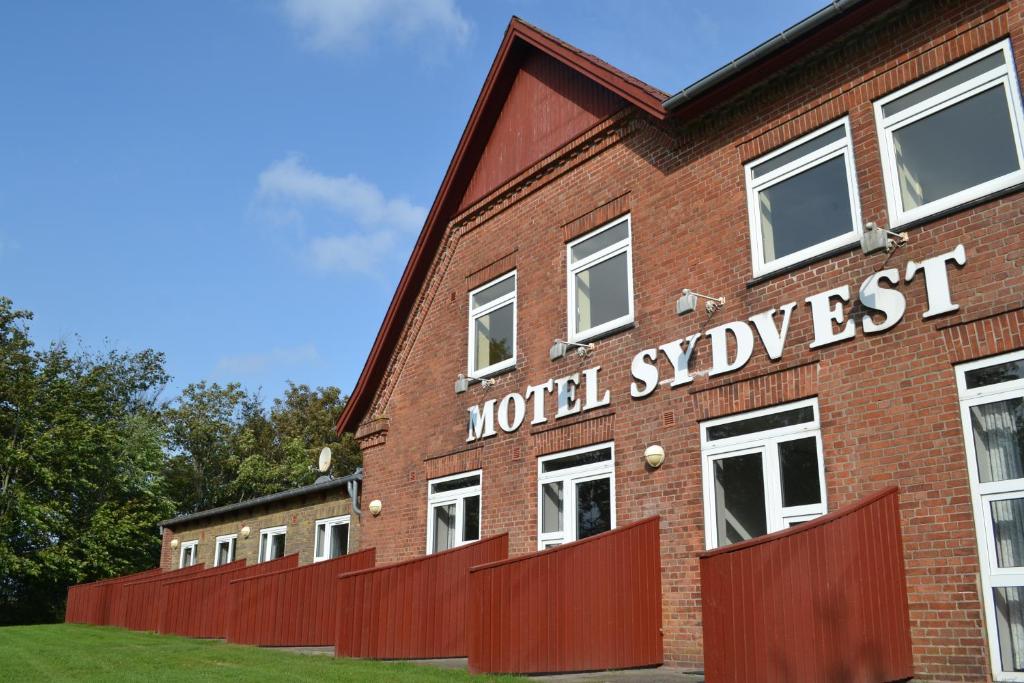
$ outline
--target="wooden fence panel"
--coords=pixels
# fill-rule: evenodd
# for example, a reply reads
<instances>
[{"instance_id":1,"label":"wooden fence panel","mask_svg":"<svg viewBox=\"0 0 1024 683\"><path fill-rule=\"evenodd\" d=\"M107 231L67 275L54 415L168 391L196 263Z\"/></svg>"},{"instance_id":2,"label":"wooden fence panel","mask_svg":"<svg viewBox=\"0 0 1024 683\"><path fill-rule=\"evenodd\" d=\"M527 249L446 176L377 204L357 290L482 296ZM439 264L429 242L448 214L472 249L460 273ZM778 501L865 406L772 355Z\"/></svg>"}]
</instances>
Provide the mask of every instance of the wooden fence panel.
<instances>
[{"instance_id":1,"label":"wooden fence panel","mask_svg":"<svg viewBox=\"0 0 1024 683\"><path fill-rule=\"evenodd\" d=\"M339 656L385 659L415 659L465 656L468 650L466 633L469 592L469 570L471 566L504 558L508 556L508 534L502 534L467 545L400 563L343 575L339 579L338 606L335 652Z\"/></svg>"},{"instance_id":2,"label":"wooden fence panel","mask_svg":"<svg viewBox=\"0 0 1024 683\"><path fill-rule=\"evenodd\" d=\"M198 564L186 568L165 572L160 575L146 577L136 581L115 584L110 591L110 621L111 625L138 631L157 631L163 604L162 597L162 587L164 582L174 580L204 571L204 564Z\"/></svg>"},{"instance_id":3,"label":"wooden fence panel","mask_svg":"<svg viewBox=\"0 0 1024 683\"><path fill-rule=\"evenodd\" d=\"M700 565L702 590L705 673L707 683L817 683L824 681L867 683L901 680L913 676L908 606L897 488L892 486L855 504L793 528L701 554Z\"/></svg>"},{"instance_id":4,"label":"wooden fence panel","mask_svg":"<svg viewBox=\"0 0 1024 683\"><path fill-rule=\"evenodd\" d=\"M158 632L197 638L226 638L227 625L231 602L230 581L298 566L298 554L290 554L276 560L247 566L245 559L207 570L198 575L170 580L163 585L163 597L164 603Z\"/></svg>"},{"instance_id":5,"label":"wooden fence panel","mask_svg":"<svg viewBox=\"0 0 1024 683\"><path fill-rule=\"evenodd\" d=\"M545 673L632 668L662 664L663 654L659 517L653 517L582 540L531 554L474 567L470 570L469 645L469 669L474 672Z\"/></svg>"},{"instance_id":6,"label":"wooden fence panel","mask_svg":"<svg viewBox=\"0 0 1024 683\"><path fill-rule=\"evenodd\" d=\"M65 623L73 623L99 625L105 625L109 623L109 596L111 587L119 583L129 582L159 574L164 570L156 568L124 576L108 578L69 587L65 616Z\"/></svg>"},{"instance_id":7,"label":"wooden fence panel","mask_svg":"<svg viewBox=\"0 0 1024 683\"><path fill-rule=\"evenodd\" d=\"M230 612L228 619L227 638L229 642L267 646L320 646L333 644L336 619L337 577L339 573L372 567L375 561L375 549L371 548L353 554L298 567L231 581Z\"/></svg>"}]
</instances>

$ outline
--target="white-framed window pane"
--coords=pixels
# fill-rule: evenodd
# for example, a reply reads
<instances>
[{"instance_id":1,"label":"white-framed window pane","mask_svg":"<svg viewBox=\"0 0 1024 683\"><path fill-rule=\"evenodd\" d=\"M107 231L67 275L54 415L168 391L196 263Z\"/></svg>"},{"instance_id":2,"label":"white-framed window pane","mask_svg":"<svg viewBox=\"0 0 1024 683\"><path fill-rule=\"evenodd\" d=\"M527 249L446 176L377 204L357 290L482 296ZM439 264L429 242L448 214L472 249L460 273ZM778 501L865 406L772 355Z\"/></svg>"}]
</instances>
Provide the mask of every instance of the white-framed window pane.
<instances>
[{"instance_id":1,"label":"white-framed window pane","mask_svg":"<svg viewBox=\"0 0 1024 683\"><path fill-rule=\"evenodd\" d=\"M463 499L462 541L467 542L479 540L480 536L480 495L473 495Z\"/></svg>"},{"instance_id":2,"label":"white-framed window pane","mask_svg":"<svg viewBox=\"0 0 1024 683\"><path fill-rule=\"evenodd\" d=\"M330 529L330 537L331 543L329 556L333 558L348 554L348 548L349 524L333 524Z\"/></svg>"},{"instance_id":3,"label":"white-framed window pane","mask_svg":"<svg viewBox=\"0 0 1024 683\"><path fill-rule=\"evenodd\" d=\"M989 504L993 530L993 539L997 564L998 568L1009 568L1024 567L1024 497L1016 497L996 500L992 500Z\"/></svg>"},{"instance_id":4,"label":"white-framed window pane","mask_svg":"<svg viewBox=\"0 0 1024 683\"><path fill-rule=\"evenodd\" d=\"M996 587L993 591L999 654L1003 672L1024 672L1024 587Z\"/></svg>"},{"instance_id":5,"label":"white-framed window pane","mask_svg":"<svg viewBox=\"0 0 1024 683\"><path fill-rule=\"evenodd\" d=\"M708 441L712 441L752 434L814 422L815 418L814 408L809 404L792 409L775 411L749 418L732 420L708 427L706 431Z\"/></svg>"},{"instance_id":6,"label":"white-framed window pane","mask_svg":"<svg viewBox=\"0 0 1024 683\"><path fill-rule=\"evenodd\" d=\"M753 164L751 168L751 174L754 179L758 179L783 167L799 160L832 144L843 140L847 134L844 125L832 129L773 157L765 161Z\"/></svg>"},{"instance_id":7,"label":"white-framed window pane","mask_svg":"<svg viewBox=\"0 0 1024 683\"><path fill-rule=\"evenodd\" d=\"M724 546L766 534L768 530L762 455L756 452L714 460L714 501L717 524L718 547Z\"/></svg>"},{"instance_id":8,"label":"white-framed window pane","mask_svg":"<svg viewBox=\"0 0 1024 683\"><path fill-rule=\"evenodd\" d=\"M576 518L576 539L579 540L600 533L608 531L612 528L611 506L611 483L610 478L604 477L576 483L575 488Z\"/></svg>"},{"instance_id":9,"label":"white-framed window pane","mask_svg":"<svg viewBox=\"0 0 1024 683\"><path fill-rule=\"evenodd\" d=\"M217 554L216 565L218 566L232 562L231 551L231 541L220 541L217 545Z\"/></svg>"},{"instance_id":10,"label":"white-framed window pane","mask_svg":"<svg viewBox=\"0 0 1024 683\"><path fill-rule=\"evenodd\" d=\"M885 116L893 116L965 83L992 70L1005 65L1005 54L1000 50L915 90L882 106L882 111Z\"/></svg>"},{"instance_id":11,"label":"white-framed window pane","mask_svg":"<svg viewBox=\"0 0 1024 683\"><path fill-rule=\"evenodd\" d=\"M839 155L776 183L756 193L765 261L772 261L807 249L825 241L851 232L854 226L846 159Z\"/></svg>"},{"instance_id":12,"label":"white-framed window pane","mask_svg":"<svg viewBox=\"0 0 1024 683\"><path fill-rule=\"evenodd\" d=\"M782 503L782 507L793 507L821 503L821 485L816 437L811 436L795 440L780 442L778 448Z\"/></svg>"},{"instance_id":13,"label":"white-framed window pane","mask_svg":"<svg viewBox=\"0 0 1024 683\"><path fill-rule=\"evenodd\" d=\"M483 306L516 291L516 278L514 274L509 277L504 277L493 285L487 286L473 293L471 298L473 307Z\"/></svg>"},{"instance_id":14,"label":"white-framed window pane","mask_svg":"<svg viewBox=\"0 0 1024 683\"><path fill-rule=\"evenodd\" d=\"M319 524L316 526L315 541L315 548L314 552L316 557L322 557L325 555L324 550L324 545L326 538L326 524Z\"/></svg>"},{"instance_id":15,"label":"white-framed window pane","mask_svg":"<svg viewBox=\"0 0 1024 683\"><path fill-rule=\"evenodd\" d=\"M576 332L584 332L592 328L628 315L630 307L628 284L629 254L621 253L575 273L576 315Z\"/></svg>"},{"instance_id":16,"label":"white-framed window pane","mask_svg":"<svg viewBox=\"0 0 1024 683\"><path fill-rule=\"evenodd\" d=\"M430 490L432 494L444 493L458 490L459 489L480 486L481 482L481 475L471 475L465 477L455 478L451 478L438 482L430 484Z\"/></svg>"},{"instance_id":17,"label":"white-framed window pane","mask_svg":"<svg viewBox=\"0 0 1024 683\"><path fill-rule=\"evenodd\" d=\"M455 547L456 521L456 503L444 505L439 505L433 508L433 553Z\"/></svg>"},{"instance_id":18,"label":"white-framed window pane","mask_svg":"<svg viewBox=\"0 0 1024 683\"><path fill-rule=\"evenodd\" d=\"M563 481L556 481L543 484L542 488L541 533L555 533L563 531Z\"/></svg>"},{"instance_id":19,"label":"white-framed window pane","mask_svg":"<svg viewBox=\"0 0 1024 683\"><path fill-rule=\"evenodd\" d=\"M1012 480L1024 478L1024 398L1014 397L1005 400L971 406L969 412L977 463L978 475L981 483Z\"/></svg>"},{"instance_id":20,"label":"white-framed window pane","mask_svg":"<svg viewBox=\"0 0 1024 683\"><path fill-rule=\"evenodd\" d=\"M270 546L270 555L269 559L276 559L283 557L285 548L285 534L278 534L271 537Z\"/></svg>"},{"instance_id":21,"label":"white-framed window pane","mask_svg":"<svg viewBox=\"0 0 1024 683\"><path fill-rule=\"evenodd\" d=\"M617 224L590 237L573 244L570 250L571 261L574 263L593 255L602 250L624 241L629 237L629 230L628 223L624 220Z\"/></svg>"},{"instance_id":22,"label":"white-framed window pane","mask_svg":"<svg viewBox=\"0 0 1024 683\"><path fill-rule=\"evenodd\" d=\"M941 199L1019 170L1020 166L1005 88L998 85L895 130L892 137L903 208L909 210Z\"/></svg>"},{"instance_id":23,"label":"white-framed window pane","mask_svg":"<svg viewBox=\"0 0 1024 683\"><path fill-rule=\"evenodd\" d=\"M514 338L514 303L510 303L474 318L474 372L513 358Z\"/></svg>"},{"instance_id":24,"label":"white-framed window pane","mask_svg":"<svg viewBox=\"0 0 1024 683\"><path fill-rule=\"evenodd\" d=\"M563 457L559 457L545 460L541 464L541 473L547 473L556 472L561 470L585 466L603 462L610 462L612 458L612 451L608 448L599 448L591 450L585 450Z\"/></svg>"},{"instance_id":25,"label":"white-framed window pane","mask_svg":"<svg viewBox=\"0 0 1024 683\"><path fill-rule=\"evenodd\" d=\"M992 385L1024 379L1024 358L1012 361L999 363L968 371L964 373L966 389L976 389Z\"/></svg>"}]
</instances>

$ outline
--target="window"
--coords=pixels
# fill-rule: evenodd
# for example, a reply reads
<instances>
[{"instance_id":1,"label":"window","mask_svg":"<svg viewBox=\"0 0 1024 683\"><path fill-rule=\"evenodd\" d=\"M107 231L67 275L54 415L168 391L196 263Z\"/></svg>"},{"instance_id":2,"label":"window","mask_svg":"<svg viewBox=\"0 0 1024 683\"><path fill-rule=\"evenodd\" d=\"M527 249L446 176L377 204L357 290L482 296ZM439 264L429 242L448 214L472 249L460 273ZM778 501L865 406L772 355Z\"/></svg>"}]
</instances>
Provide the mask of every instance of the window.
<instances>
[{"instance_id":1,"label":"window","mask_svg":"<svg viewBox=\"0 0 1024 683\"><path fill-rule=\"evenodd\" d=\"M194 541L183 542L180 547L179 568L189 567L195 565L197 561L198 545L198 540L192 540Z\"/></svg>"},{"instance_id":2,"label":"window","mask_svg":"<svg viewBox=\"0 0 1024 683\"><path fill-rule=\"evenodd\" d=\"M516 315L517 275L514 271L470 292L469 300L469 376L479 377L516 365Z\"/></svg>"},{"instance_id":3,"label":"window","mask_svg":"<svg viewBox=\"0 0 1024 683\"><path fill-rule=\"evenodd\" d=\"M285 553L285 543L287 528L286 526L280 526L260 530L260 543L258 559L259 562L265 562L283 557Z\"/></svg>"},{"instance_id":4,"label":"window","mask_svg":"<svg viewBox=\"0 0 1024 683\"><path fill-rule=\"evenodd\" d=\"M891 222L895 226L947 209L1024 181L1024 158L1021 145L1021 108L1019 91L1008 41L1003 41L876 102L875 108Z\"/></svg>"},{"instance_id":5,"label":"window","mask_svg":"<svg viewBox=\"0 0 1024 683\"><path fill-rule=\"evenodd\" d=\"M459 546L480 539L481 501L481 471L475 471L431 480L428 484L427 554Z\"/></svg>"},{"instance_id":6,"label":"window","mask_svg":"<svg viewBox=\"0 0 1024 683\"><path fill-rule=\"evenodd\" d=\"M314 563L348 554L350 522L350 516L347 515L316 521L315 532Z\"/></svg>"},{"instance_id":7,"label":"window","mask_svg":"<svg viewBox=\"0 0 1024 683\"><path fill-rule=\"evenodd\" d=\"M701 425L706 541L707 549L724 546L794 526L824 514L826 510L826 493L817 400L812 399L705 422Z\"/></svg>"},{"instance_id":8,"label":"window","mask_svg":"<svg viewBox=\"0 0 1024 683\"><path fill-rule=\"evenodd\" d=\"M983 597L994 676L996 680L1024 681L1024 350L957 366L957 378L976 529L978 537Z\"/></svg>"},{"instance_id":9,"label":"window","mask_svg":"<svg viewBox=\"0 0 1024 683\"><path fill-rule=\"evenodd\" d=\"M217 536L216 541L214 561L214 567L233 562L235 557L235 547L237 538L237 534Z\"/></svg>"},{"instance_id":10,"label":"window","mask_svg":"<svg viewBox=\"0 0 1024 683\"><path fill-rule=\"evenodd\" d=\"M568 277L568 329L571 342L593 337L633 321L633 290L631 256L631 223L628 215L569 243L567 247Z\"/></svg>"},{"instance_id":11,"label":"window","mask_svg":"<svg viewBox=\"0 0 1024 683\"><path fill-rule=\"evenodd\" d=\"M615 528L614 444L609 443L574 450L542 458L538 461L538 515L539 521L538 548L542 549L582 539Z\"/></svg>"},{"instance_id":12,"label":"window","mask_svg":"<svg viewBox=\"0 0 1024 683\"><path fill-rule=\"evenodd\" d=\"M787 145L746 165L746 175L754 275L762 275L859 240L861 221L849 121L845 118Z\"/></svg>"}]
</instances>

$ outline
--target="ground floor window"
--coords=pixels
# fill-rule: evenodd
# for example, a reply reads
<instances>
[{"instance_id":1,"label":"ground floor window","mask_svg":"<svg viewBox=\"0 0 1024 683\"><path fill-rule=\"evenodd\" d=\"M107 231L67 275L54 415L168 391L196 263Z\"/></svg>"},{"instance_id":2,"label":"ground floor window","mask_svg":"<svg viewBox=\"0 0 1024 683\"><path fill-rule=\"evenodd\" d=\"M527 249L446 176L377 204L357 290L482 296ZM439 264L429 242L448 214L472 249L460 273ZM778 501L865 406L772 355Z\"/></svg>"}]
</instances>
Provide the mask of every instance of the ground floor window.
<instances>
[{"instance_id":1,"label":"ground floor window","mask_svg":"<svg viewBox=\"0 0 1024 683\"><path fill-rule=\"evenodd\" d=\"M427 554L434 553L480 539L482 474L480 470L429 480L428 487Z\"/></svg>"},{"instance_id":2,"label":"ground floor window","mask_svg":"<svg viewBox=\"0 0 1024 683\"><path fill-rule=\"evenodd\" d=\"M179 568L183 568L195 565L197 561L198 541L194 539L194 541L183 542L180 547Z\"/></svg>"},{"instance_id":3,"label":"ground floor window","mask_svg":"<svg viewBox=\"0 0 1024 683\"><path fill-rule=\"evenodd\" d=\"M993 671L996 680L1024 681L1024 350L958 366L957 379L979 549L983 593Z\"/></svg>"},{"instance_id":4,"label":"ground floor window","mask_svg":"<svg viewBox=\"0 0 1024 683\"><path fill-rule=\"evenodd\" d=\"M217 536L216 543L214 561L214 567L233 562L235 557L235 549L237 534Z\"/></svg>"},{"instance_id":5,"label":"ground floor window","mask_svg":"<svg viewBox=\"0 0 1024 683\"><path fill-rule=\"evenodd\" d=\"M316 521L315 535L314 561L322 561L348 554L350 522L350 517L346 515Z\"/></svg>"},{"instance_id":6,"label":"ground floor window","mask_svg":"<svg viewBox=\"0 0 1024 683\"><path fill-rule=\"evenodd\" d=\"M265 562L283 557L285 553L285 545L287 526L285 526L262 529L260 535L259 562Z\"/></svg>"},{"instance_id":7,"label":"ground floor window","mask_svg":"<svg viewBox=\"0 0 1024 683\"><path fill-rule=\"evenodd\" d=\"M709 549L725 546L793 526L823 514L827 510L818 405L816 399L802 401L704 422L701 426L706 542Z\"/></svg>"},{"instance_id":8,"label":"ground floor window","mask_svg":"<svg viewBox=\"0 0 1024 683\"><path fill-rule=\"evenodd\" d=\"M543 457L538 462L538 515L539 521L538 548L542 549L585 538L615 528L614 444L608 443Z\"/></svg>"}]
</instances>

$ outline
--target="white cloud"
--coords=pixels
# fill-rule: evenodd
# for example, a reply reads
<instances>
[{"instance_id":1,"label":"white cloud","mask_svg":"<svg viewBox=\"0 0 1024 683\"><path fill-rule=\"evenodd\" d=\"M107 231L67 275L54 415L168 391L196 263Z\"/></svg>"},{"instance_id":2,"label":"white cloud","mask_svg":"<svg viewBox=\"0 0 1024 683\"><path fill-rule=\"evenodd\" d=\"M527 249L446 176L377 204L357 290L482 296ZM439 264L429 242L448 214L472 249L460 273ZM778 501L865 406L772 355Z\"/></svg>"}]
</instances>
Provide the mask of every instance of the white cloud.
<instances>
[{"instance_id":1,"label":"white cloud","mask_svg":"<svg viewBox=\"0 0 1024 683\"><path fill-rule=\"evenodd\" d=\"M227 356L220 358L217 363L217 371L234 375L250 375L257 374L271 368L317 364L321 360L320 353L312 343L290 348L277 348L265 353L256 353Z\"/></svg>"},{"instance_id":2,"label":"white cloud","mask_svg":"<svg viewBox=\"0 0 1024 683\"><path fill-rule=\"evenodd\" d=\"M371 275L378 275L391 264L403 262L408 252L408 244L422 226L428 211L402 198L388 198L377 186L354 175L330 176L308 168L299 157L293 155L271 165L259 175L258 196L262 201L263 215L272 223L300 226L301 258L314 269L323 272L352 272Z\"/></svg>"},{"instance_id":3,"label":"white cloud","mask_svg":"<svg viewBox=\"0 0 1024 683\"><path fill-rule=\"evenodd\" d=\"M451 41L458 45L464 45L472 28L453 0L282 0L282 8L290 23L305 36L310 47L319 50L364 48L382 36L406 42L421 34L428 34L434 43Z\"/></svg>"}]
</instances>

